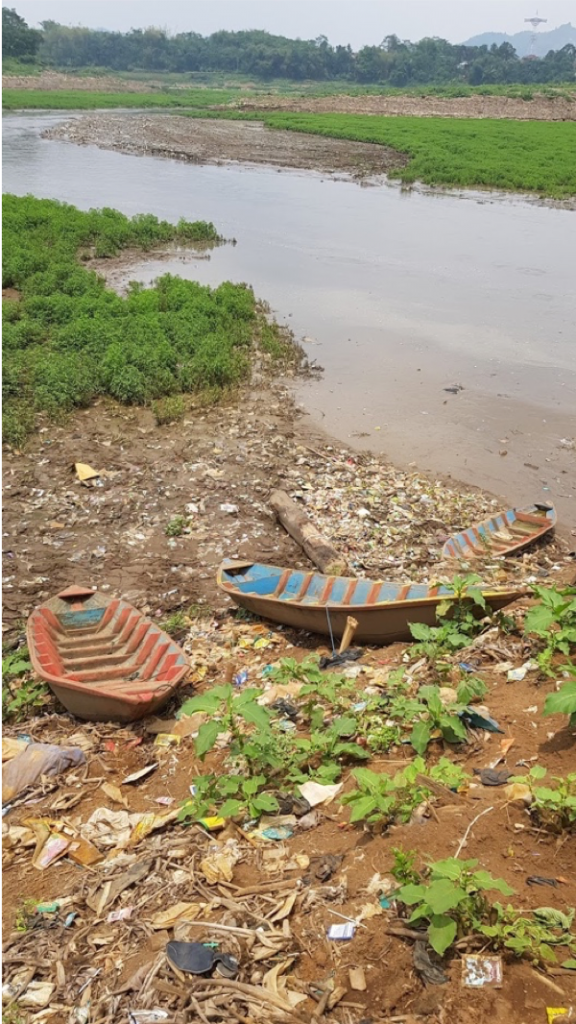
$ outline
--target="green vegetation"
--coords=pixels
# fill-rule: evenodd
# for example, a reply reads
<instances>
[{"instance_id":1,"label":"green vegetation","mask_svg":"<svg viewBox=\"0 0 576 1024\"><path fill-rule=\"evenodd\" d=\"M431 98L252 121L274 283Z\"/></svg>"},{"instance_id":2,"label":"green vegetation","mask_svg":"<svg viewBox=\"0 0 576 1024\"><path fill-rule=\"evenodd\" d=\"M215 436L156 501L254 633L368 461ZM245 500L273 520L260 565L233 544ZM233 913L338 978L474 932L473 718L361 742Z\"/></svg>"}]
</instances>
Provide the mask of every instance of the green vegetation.
<instances>
[{"instance_id":1,"label":"green vegetation","mask_svg":"<svg viewBox=\"0 0 576 1024\"><path fill-rule=\"evenodd\" d=\"M2 717L4 721L12 720L20 721L37 712L46 702L49 696L49 691L46 685L35 680L32 676L32 667L28 654L28 648L24 647L12 653L3 654L2 661Z\"/></svg>"},{"instance_id":2,"label":"green vegetation","mask_svg":"<svg viewBox=\"0 0 576 1024\"><path fill-rule=\"evenodd\" d=\"M433 186L471 187L533 192L561 199L576 194L576 123L560 122L369 116L360 115L279 113L275 112L261 118L270 127L390 146L412 157L407 166L391 170L389 174L407 184L420 181Z\"/></svg>"},{"instance_id":3,"label":"green vegetation","mask_svg":"<svg viewBox=\"0 0 576 1024\"><path fill-rule=\"evenodd\" d=\"M529 808L531 814L540 827L554 833L576 829L576 772L569 774L565 777L553 777L556 787L536 785L547 775L547 770L542 765L533 765L527 775L514 777L510 781L526 784L531 791L532 801Z\"/></svg>"},{"instance_id":4,"label":"green vegetation","mask_svg":"<svg viewBox=\"0 0 576 1024\"><path fill-rule=\"evenodd\" d=\"M510 895L514 892L503 879L494 879L487 870L476 871L478 860L460 861L454 857L430 864L429 879L416 883L408 883L395 892L395 899L414 908L408 920L410 925L426 922L428 939L433 949L442 956L457 938L478 930L482 922L488 919L490 907L485 895L486 891L498 891L505 895Z\"/></svg>"},{"instance_id":5,"label":"green vegetation","mask_svg":"<svg viewBox=\"0 0 576 1024\"><path fill-rule=\"evenodd\" d=\"M6 41L3 45L3 56L38 59L48 65L72 69L81 67L108 68L116 71L181 72L189 75L216 71L269 81L279 78L323 81L338 80L364 83L385 83L397 88L412 84L445 83L483 84L567 81L573 77L574 48L569 44L537 61L522 61L510 43L488 46L453 45L440 38L426 38L414 43L389 34L379 45L363 47L355 54L349 46L332 46L323 34L312 40L291 39L256 29L236 32L218 31L206 37L194 32L170 34L160 28L134 29L126 33L96 30L44 21L41 32L32 31L15 12L3 8L3 27Z\"/></svg>"},{"instance_id":6,"label":"green vegetation","mask_svg":"<svg viewBox=\"0 0 576 1024\"><path fill-rule=\"evenodd\" d=\"M533 590L540 602L528 611L525 619L524 628L525 635L535 635L542 643L542 649L537 653L536 658L541 671L545 675L553 678L557 675L556 655L560 654L568 657L572 651L576 651L576 588L571 586L560 590L555 587L534 586Z\"/></svg>"},{"instance_id":7,"label":"green vegetation","mask_svg":"<svg viewBox=\"0 0 576 1024\"><path fill-rule=\"evenodd\" d=\"M171 92L116 92L80 90L50 90L4 89L2 95L3 108L8 110L35 109L61 110L74 109L82 110L124 108L207 108L213 105L226 105L241 94L228 90L184 89Z\"/></svg>"},{"instance_id":8,"label":"green vegetation","mask_svg":"<svg viewBox=\"0 0 576 1024\"><path fill-rule=\"evenodd\" d=\"M17 289L19 298L3 300L3 428L5 441L20 447L33 428L37 412L57 418L79 406L87 406L96 395L107 395L125 404L147 404L185 391L216 398L249 377L252 349L268 326L249 287L226 282L213 289L166 274L150 289L133 282L125 299L108 289L101 277L80 264L92 257L112 257L125 247L145 249L174 240L181 244L214 243L220 240L212 223L180 221L176 226L144 213L131 219L112 209L84 212L55 201L3 196L4 251L3 256L3 286ZM285 340L281 355L287 359L295 351Z\"/></svg>"},{"instance_id":9,"label":"green vegetation","mask_svg":"<svg viewBox=\"0 0 576 1024\"><path fill-rule=\"evenodd\" d=\"M489 948L511 952L518 958L524 957L537 966L559 962L566 967L576 967L576 937L571 930L575 914L572 908L566 914L556 908L544 907L533 910L528 918L511 905L491 904L485 893L495 891L507 896L514 892L503 879L494 878L488 871L477 870L478 860L459 861L456 857L434 862L421 874L414 869L416 858L414 851L393 850L395 861L392 873L403 884L393 895L401 903L414 908L408 922L412 925L426 924L427 935L432 948L441 955L460 939L469 941L471 937L489 941Z\"/></svg>"},{"instance_id":10,"label":"green vegetation","mask_svg":"<svg viewBox=\"0 0 576 1024\"><path fill-rule=\"evenodd\" d=\"M576 726L576 666L573 665L568 668L568 672L574 677L573 680L564 683L557 692L552 693L547 696L544 709L544 715L556 714L557 713L569 715L569 727L572 728Z\"/></svg>"}]
</instances>

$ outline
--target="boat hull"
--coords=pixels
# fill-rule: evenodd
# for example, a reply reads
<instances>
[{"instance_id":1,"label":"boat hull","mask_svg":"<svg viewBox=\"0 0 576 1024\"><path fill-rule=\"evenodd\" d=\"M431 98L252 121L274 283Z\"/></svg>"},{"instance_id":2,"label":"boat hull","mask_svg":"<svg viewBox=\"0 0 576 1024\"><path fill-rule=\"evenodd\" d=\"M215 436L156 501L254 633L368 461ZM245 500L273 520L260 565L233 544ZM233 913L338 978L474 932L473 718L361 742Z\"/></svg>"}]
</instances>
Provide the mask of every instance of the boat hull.
<instances>
[{"instance_id":1,"label":"boat hull","mask_svg":"<svg viewBox=\"0 0 576 1024\"><path fill-rule=\"evenodd\" d=\"M127 602L105 596L86 588L72 587L35 609L28 620L27 631L28 646L34 670L50 687L59 700L71 714L88 721L132 722L162 710L188 671L186 656L176 643L155 624Z\"/></svg>"},{"instance_id":2,"label":"boat hull","mask_svg":"<svg viewBox=\"0 0 576 1024\"><path fill-rule=\"evenodd\" d=\"M379 646L412 639L409 623L437 624L436 612L439 605L452 595L450 588L438 586L392 584L340 577L327 577L317 573L306 573L258 564L231 563L223 562L218 574L218 585L237 605L261 617L293 628L340 638L345 631L348 616L352 616L359 622L354 634L354 642ZM496 591L485 588L483 593L492 610L499 610L526 593L524 588ZM362 602L348 599L339 603L329 599L335 589L346 597L367 594L368 600ZM250 592L250 588L270 589L275 584L273 591L267 594ZM391 596L387 600L376 600L383 591Z\"/></svg>"},{"instance_id":3,"label":"boat hull","mask_svg":"<svg viewBox=\"0 0 576 1024\"><path fill-rule=\"evenodd\" d=\"M503 557L519 551L552 532L558 519L553 505L541 503L518 509L512 509L492 517L449 538L444 545L441 556L445 559L455 559L466 560L489 557Z\"/></svg>"}]
</instances>

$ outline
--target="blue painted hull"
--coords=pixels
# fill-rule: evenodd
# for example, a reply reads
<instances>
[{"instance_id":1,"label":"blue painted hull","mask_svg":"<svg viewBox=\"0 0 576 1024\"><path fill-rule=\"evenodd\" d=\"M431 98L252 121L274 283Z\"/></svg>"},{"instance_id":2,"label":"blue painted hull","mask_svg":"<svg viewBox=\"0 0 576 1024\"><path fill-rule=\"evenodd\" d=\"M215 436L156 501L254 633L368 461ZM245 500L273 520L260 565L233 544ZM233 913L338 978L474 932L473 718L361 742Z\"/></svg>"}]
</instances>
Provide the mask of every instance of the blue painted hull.
<instances>
[{"instance_id":1,"label":"blue painted hull","mask_svg":"<svg viewBox=\"0 0 576 1024\"><path fill-rule=\"evenodd\" d=\"M311 632L342 637L349 615L359 621L354 636L355 642L378 645L411 639L409 623L436 624L436 608L453 594L451 588L443 585L403 584L332 576L255 563L241 563L225 559L218 572L218 585L238 605L255 614L282 624ZM485 600L495 610L505 606L526 593L525 587L503 590L484 589Z\"/></svg>"}]
</instances>

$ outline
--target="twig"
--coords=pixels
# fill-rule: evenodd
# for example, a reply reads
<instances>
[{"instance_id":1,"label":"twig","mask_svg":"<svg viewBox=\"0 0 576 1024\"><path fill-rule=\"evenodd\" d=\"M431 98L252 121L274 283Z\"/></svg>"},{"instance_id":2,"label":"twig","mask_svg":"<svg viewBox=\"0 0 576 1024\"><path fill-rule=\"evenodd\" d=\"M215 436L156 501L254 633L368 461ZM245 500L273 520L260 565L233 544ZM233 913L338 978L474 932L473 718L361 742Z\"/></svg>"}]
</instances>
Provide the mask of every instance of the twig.
<instances>
[{"instance_id":1,"label":"twig","mask_svg":"<svg viewBox=\"0 0 576 1024\"><path fill-rule=\"evenodd\" d=\"M495 809L493 806L485 809L476 816L469 825L466 830L455 855L455 859L457 859L466 842L466 840L472 828L477 821L484 815Z\"/></svg>"},{"instance_id":2,"label":"twig","mask_svg":"<svg viewBox=\"0 0 576 1024\"><path fill-rule=\"evenodd\" d=\"M251 1001L258 1003L270 1004L290 1015L301 1024L308 1024L308 1022L303 1020L288 1003L272 994L252 985L226 979L213 978L205 979L195 977L193 982L194 986L207 987L213 986L219 988L225 989L238 995L249 997Z\"/></svg>"},{"instance_id":3,"label":"twig","mask_svg":"<svg viewBox=\"0 0 576 1024\"><path fill-rule=\"evenodd\" d=\"M190 1002L200 1020L205 1024L210 1024L208 1019L201 1008L201 1007L194 995L190 994Z\"/></svg>"}]
</instances>

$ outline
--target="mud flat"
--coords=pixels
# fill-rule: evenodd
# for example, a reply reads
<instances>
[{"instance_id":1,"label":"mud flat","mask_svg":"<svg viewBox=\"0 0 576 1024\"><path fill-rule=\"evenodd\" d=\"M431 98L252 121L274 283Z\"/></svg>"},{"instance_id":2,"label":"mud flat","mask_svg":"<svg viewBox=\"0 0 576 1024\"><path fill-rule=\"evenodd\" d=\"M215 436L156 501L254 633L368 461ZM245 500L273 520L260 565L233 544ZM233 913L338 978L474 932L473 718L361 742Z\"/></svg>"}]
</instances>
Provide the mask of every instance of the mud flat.
<instances>
[{"instance_id":1,"label":"mud flat","mask_svg":"<svg viewBox=\"0 0 576 1024\"><path fill-rule=\"evenodd\" d=\"M81 145L92 145L129 154L166 157L201 164L221 164L229 162L270 165L286 168L348 174L356 178L383 175L393 168L405 166L409 158L390 148L377 144L353 142L270 129L259 123L233 122L208 119L195 119L178 116L159 116L95 114L74 119L48 129L43 138L68 141Z\"/></svg>"}]
</instances>

